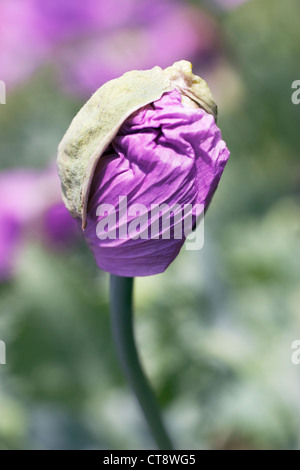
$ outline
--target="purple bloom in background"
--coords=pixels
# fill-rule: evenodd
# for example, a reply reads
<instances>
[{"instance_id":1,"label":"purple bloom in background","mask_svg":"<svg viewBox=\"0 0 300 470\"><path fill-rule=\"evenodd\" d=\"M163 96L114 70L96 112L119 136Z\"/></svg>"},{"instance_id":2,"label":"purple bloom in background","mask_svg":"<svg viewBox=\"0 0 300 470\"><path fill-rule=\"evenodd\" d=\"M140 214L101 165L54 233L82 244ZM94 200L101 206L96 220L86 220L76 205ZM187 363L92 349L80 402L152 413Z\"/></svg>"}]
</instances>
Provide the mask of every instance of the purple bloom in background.
<instances>
[{"instance_id":1,"label":"purple bloom in background","mask_svg":"<svg viewBox=\"0 0 300 470\"><path fill-rule=\"evenodd\" d=\"M13 266L15 262L18 250L18 246L20 238L20 225L13 215L4 214L0 214L0 281L6 279L10 277L12 273Z\"/></svg>"},{"instance_id":2,"label":"purple bloom in background","mask_svg":"<svg viewBox=\"0 0 300 470\"><path fill-rule=\"evenodd\" d=\"M50 52L50 48L39 32L39 20L35 9L31 1L15 0L2 0L0 3L0 48L1 52L0 59L0 79L5 81L8 89L27 79L44 60Z\"/></svg>"},{"instance_id":3,"label":"purple bloom in background","mask_svg":"<svg viewBox=\"0 0 300 470\"><path fill-rule=\"evenodd\" d=\"M84 95L88 95L106 81L116 77L130 69L143 69L158 65L163 67L184 56L196 64L215 54L219 47L219 39L216 24L212 17L197 8L180 1L161 0L87 0L83 2L78 0L2 0L0 4L0 61L1 79L5 81L10 88L28 79L35 70L44 64L53 64L58 72L65 89Z\"/></svg>"},{"instance_id":4,"label":"purple bloom in background","mask_svg":"<svg viewBox=\"0 0 300 470\"><path fill-rule=\"evenodd\" d=\"M77 222L71 217L66 209L64 204L60 201L50 207L45 211L44 218L44 224L43 224L47 238L51 244L55 247L65 246L67 243L73 239L75 234L79 233L78 228Z\"/></svg>"},{"instance_id":5,"label":"purple bloom in background","mask_svg":"<svg viewBox=\"0 0 300 470\"><path fill-rule=\"evenodd\" d=\"M216 25L212 17L198 9L178 2L171 2L164 0L162 2L146 0L142 2L135 1L132 15L117 28L107 29L104 34L101 26L96 34L87 35L75 44L71 42L60 48L57 56L62 72L62 80L65 84L65 89L88 96L93 92L103 83L121 75L128 70L141 69L148 69L157 65L163 68L183 57L197 64L201 63L215 54L219 47L219 38Z\"/></svg>"},{"instance_id":6,"label":"purple bloom in background","mask_svg":"<svg viewBox=\"0 0 300 470\"><path fill-rule=\"evenodd\" d=\"M119 197L126 194L128 208L133 204L143 204L150 214L151 204L168 204L168 206L190 204L194 209L193 214L197 216L197 204L203 208L207 207L215 191L229 156L229 152L215 123L214 117L203 110L182 106L180 93L175 90L163 95L161 99L137 111L125 121L106 153L101 156L94 175L91 187L87 218L87 227L84 233L99 267L111 273L122 276L145 276L163 272L178 254L184 242L184 238L174 239L151 238L148 231L147 238L133 238L128 234L123 238L117 236L110 239L99 227L106 214L99 215L99 205L110 204L120 216ZM123 223L121 216L116 227L119 231ZM147 230L148 220L145 227L140 229ZM115 226L109 229L114 232ZM182 212L181 222L184 217Z\"/></svg>"},{"instance_id":7,"label":"purple bloom in background","mask_svg":"<svg viewBox=\"0 0 300 470\"><path fill-rule=\"evenodd\" d=\"M12 275L17 257L24 241L28 238L44 242L49 247L59 248L72 241L78 232L77 223L70 215L61 201L60 186L55 167L45 171L23 169L9 170L0 173L0 280L7 279Z\"/></svg>"}]
</instances>

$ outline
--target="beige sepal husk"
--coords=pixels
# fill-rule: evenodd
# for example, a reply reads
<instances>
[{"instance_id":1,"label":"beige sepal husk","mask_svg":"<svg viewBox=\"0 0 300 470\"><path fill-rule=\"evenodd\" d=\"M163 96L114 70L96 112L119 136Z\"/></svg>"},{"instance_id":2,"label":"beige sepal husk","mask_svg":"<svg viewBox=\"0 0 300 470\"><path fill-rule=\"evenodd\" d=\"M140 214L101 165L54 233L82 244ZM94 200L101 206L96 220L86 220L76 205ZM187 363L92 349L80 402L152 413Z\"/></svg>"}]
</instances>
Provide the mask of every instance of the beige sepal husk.
<instances>
[{"instance_id":1,"label":"beige sepal husk","mask_svg":"<svg viewBox=\"0 0 300 470\"><path fill-rule=\"evenodd\" d=\"M192 63L182 60L163 70L159 67L144 71L131 71L118 78L108 82L98 89L76 115L59 145L58 152L58 169L61 180L64 203L72 215L82 219L82 228L86 228L86 213L90 186L98 160L117 134L119 129L123 123L132 113L146 105L159 99L166 92L176 89L180 92L183 106L200 107L217 118L217 108L210 91L205 81L192 73Z\"/></svg>"}]
</instances>

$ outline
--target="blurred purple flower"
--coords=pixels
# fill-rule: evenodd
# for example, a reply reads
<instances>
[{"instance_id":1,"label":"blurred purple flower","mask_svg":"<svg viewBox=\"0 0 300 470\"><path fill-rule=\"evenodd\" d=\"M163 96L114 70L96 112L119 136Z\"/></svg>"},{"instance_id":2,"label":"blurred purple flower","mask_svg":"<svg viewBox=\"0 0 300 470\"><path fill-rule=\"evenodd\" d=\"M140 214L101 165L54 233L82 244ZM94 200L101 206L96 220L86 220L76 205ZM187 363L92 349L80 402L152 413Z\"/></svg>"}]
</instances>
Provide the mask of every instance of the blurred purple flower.
<instances>
[{"instance_id":1,"label":"blurred purple flower","mask_svg":"<svg viewBox=\"0 0 300 470\"><path fill-rule=\"evenodd\" d=\"M19 241L20 231L20 225L13 215L10 216L6 214L0 214L0 281L7 278L11 276L13 267L15 260L17 254Z\"/></svg>"},{"instance_id":2,"label":"blurred purple flower","mask_svg":"<svg viewBox=\"0 0 300 470\"><path fill-rule=\"evenodd\" d=\"M8 278L13 274L15 262L19 251L22 247L22 243L28 238L42 241L49 247L59 248L65 246L79 233L76 221L72 218L61 201L60 182L54 167L45 171L41 171L24 169L8 170L0 173L0 280Z\"/></svg>"},{"instance_id":3,"label":"blurred purple flower","mask_svg":"<svg viewBox=\"0 0 300 470\"><path fill-rule=\"evenodd\" d=\"M78 229L79 229L77 222L72 217L67 215L67 212L64 204L60 201L47 209L44 215L44 229L48 239L52 245L56 247L65 246L67 242L73 239L75 234L79 233Z\"/></svg>"},{"instance_id":4,"label":"blurred purple flower","mask_svg":"<svg viewBox=\"0 0 300 470\"><path fill-rule=\"evenodd\" d=\"M98 88L104 82L120 75L129 69L146 69L158 65L162 67L183 57L196 63L215 53L219 44L217 28L213 19L198 8L190 6L183 2L170 0L93 0L26 0L3 0L0 4L0 44L1 54L0 61L1 79L7 82L9 88L27 79L42 63L53 63L60 73L62 81L67 90L86 95Z\"/></svg>"},{"instance_id":5,"label":"blurred purple flower","mask_svg":"<svg viewBox=\"0 0 300 470\"><path fill-rule=\"evenodd\" d=\"M127 119L105 154L100 158L92 183L88 208L85 236L94 254L98 266L108 272L122 276L145 276L163 272L177 256L185 240L184 236L178 239L174 235L169 239L150 237L150 225L154 222L149 217L152 204L167 204L170 208L177 204L182 208L189 203L193 209L193 215L198 216L209 203L216 189L229 156L228 151L213 116L200 109L183 107L179 92L175 90L163 95L161 99L140 109ZM124 218L121 214L119 196L127 195L127 207L137 204L143 204L147 209L147 218L140 232L147 232L146 237L132 238L129 233L121 237L118 231L124 224ZM108 230L112 230L113 236L108 238L105 227L99 234L99 225L106 217L97 210L101 204L109 204L120 217ZM183 211L180 215L181 226L185 218ZM174 228L174 220L170 225Z\"/></svg>"},{"instance_id":6,"label":"blurred purple flower","mask_svg":"<svg viewBox=\"0 0 300 470\"><path fill-rule=\"evenodd\" d=\"M129 70L140 69L148 69L157 65L163 68L183 57L196 64L207 59L217 52L219 44L219 38L216 25L213 19L198 8L191 7L185 4L163 0L162 2L145 0L139 3L134 1L135 7L130 18L117 28L112 28L104 33L101 27L96 34L88 34L75 43L71 42L60 48L57 55L63 74L62 78L66 89L89 96L93 92L103 83L119 76Z\"/></svg>"}]
</instances>

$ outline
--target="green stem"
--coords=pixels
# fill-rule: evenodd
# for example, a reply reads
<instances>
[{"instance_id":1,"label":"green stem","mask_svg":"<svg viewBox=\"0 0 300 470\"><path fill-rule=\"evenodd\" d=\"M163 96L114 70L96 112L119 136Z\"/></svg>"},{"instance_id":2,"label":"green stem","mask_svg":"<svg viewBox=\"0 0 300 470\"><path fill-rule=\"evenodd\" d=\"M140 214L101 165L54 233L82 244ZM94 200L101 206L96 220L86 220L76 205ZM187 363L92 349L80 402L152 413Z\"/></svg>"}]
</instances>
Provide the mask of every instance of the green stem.
<instances>
[{"instance_id":1,"label":"green stem","mask_svg":"<svg viewBox=\"0 0 300 470\"><path fill-rule=\"evenodd\" d=\"M132 306L133 290L133 278L128 278L111 275L110 298L112 325L113 334L118 356L124 373L128 382L132 388L140 405L158 448L161 450L168 450L172 449L172 443L164 427L160 414L156 399L149 383L142 369L135 344L133 328L133 310Z\"/></svg>"}]
</instances>

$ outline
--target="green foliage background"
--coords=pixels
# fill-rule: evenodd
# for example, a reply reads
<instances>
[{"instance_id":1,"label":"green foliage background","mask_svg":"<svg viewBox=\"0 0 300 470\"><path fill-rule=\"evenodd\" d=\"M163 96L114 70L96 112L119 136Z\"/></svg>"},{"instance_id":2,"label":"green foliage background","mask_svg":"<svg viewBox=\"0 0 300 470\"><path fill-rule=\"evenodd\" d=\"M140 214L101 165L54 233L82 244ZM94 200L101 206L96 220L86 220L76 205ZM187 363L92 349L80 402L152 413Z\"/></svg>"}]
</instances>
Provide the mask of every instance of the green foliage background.
<instances>
[{"instance_id":1,"label":"green foliage background","mask_svg":"<svg viewBox=\"0 0 300 470\"><path fill-rule=\"evenodd\" d=\"M300 56L299 1L253 0L233 11L216 15L224 47L220 60L204 73L219 103L219 126L232 154L205 220L205 247L199 252L183 251L174 263L164 274L153 277L137 279L135 293L137 338L144 365L153 384L169 428L178 448L293 449L300 447L300 367L291 363L291 342L300 337L299 241L300 229L299 205L300 165L300 107L291 103L291 83L300 78L299 60ZM111 449L152 448L153 443L135 401L121 374L111 339L108 298L108 275L97 270L91 254L83 242L58 255L28 241L19 259L16 278L0 286L0 337L7 345L7 365L0 367L0 449L59 449L98 448ZM43 167L56 153L57 144L81 102L60 91L49 66L8 98L0 116L1 159L4 167L25 166Z\"/></svg>"}]
</instances>

